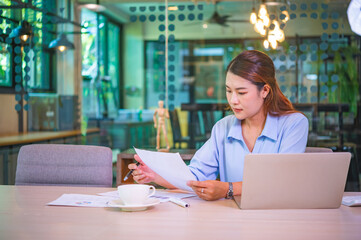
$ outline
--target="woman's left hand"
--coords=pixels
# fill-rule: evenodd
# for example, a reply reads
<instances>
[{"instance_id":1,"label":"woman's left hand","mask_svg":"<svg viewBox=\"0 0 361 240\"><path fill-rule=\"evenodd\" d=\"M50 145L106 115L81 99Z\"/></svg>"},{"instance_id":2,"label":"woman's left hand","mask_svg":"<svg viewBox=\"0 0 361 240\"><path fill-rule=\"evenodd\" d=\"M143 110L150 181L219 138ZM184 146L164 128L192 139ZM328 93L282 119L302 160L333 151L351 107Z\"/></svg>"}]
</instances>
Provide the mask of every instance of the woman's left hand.
<instances>
[{"instance_id":1,"label":"woman's left hand","mask_svg":"<svg viewBox=\"0 0 361 240\"><path fill-rule=\"evenodd\" d=\"M190 186L199 197L205 200L217 200L225 197L228 191L229 185L227 182L223 182L215 180L207 180L205 181L188 181L186 185Z\"/></svg>"}]
</instances>

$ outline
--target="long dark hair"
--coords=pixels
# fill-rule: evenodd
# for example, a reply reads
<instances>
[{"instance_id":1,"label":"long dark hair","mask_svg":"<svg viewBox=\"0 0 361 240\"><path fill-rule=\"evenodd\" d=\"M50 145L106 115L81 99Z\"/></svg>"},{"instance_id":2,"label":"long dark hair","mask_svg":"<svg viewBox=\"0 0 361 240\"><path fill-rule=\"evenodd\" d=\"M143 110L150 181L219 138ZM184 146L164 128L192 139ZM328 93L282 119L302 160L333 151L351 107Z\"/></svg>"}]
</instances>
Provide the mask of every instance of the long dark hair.
<instances>
[{"instance_id":1,"label":"long dark hair","mask_svg":"<svg viewBox=\"0 0 361 240\"><path fill-rule=\"evenodd\" d=\"M232 60L229 64L227 68L227 72L230 72L251 82L258 87L259 92L266 84L270 86L270 90L264 101L264 106L265 114L269 113L270 114L275 116L279 116L292 113L297 112L294 108L292 104L284 95L280 89L275 76L275 69L274 64L271 58L267 55L259 51L253 50L249 50L241 53Z\"/></svg>"}]
</instances>

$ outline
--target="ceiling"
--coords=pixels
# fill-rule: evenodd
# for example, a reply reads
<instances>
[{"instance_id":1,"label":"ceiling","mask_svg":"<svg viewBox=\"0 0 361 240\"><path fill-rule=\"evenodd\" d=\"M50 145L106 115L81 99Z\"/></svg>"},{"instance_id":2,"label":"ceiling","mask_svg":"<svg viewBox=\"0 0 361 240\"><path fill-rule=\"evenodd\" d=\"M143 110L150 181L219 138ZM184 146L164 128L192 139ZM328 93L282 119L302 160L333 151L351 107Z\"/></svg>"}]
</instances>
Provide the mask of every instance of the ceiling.
<instances>
[{"instance_id":1,"label":"ceiling","mask_svg":"<svg viewBox=\"0 0 361 240\"><path fill-rule=\"evenodd\" d=\"M168 6L181 5L187 6L193 4L202 5L203 9L201 11L203 14L204 21L211 19L216 10L220 16L229 16L229 20L241 21L246 22L249 18L253 6L259 6L262 0L207 0L203 1L197 0L168 0ZM106 9L105 14L120 22L125 23L129 21L131 15L147 15L160 13L159 12L158 6L164 6L165 2L164 0L98 0L101 5L105 6ZM312 3L316 3L320 6L323 3L328 5L328 10L331 11L335 10L339 12L341 18L346 18L346 10L350 1L351 0L265 0L268 1L277 1L286 2L289 4L295 3L299 6L302 3L307 3L308 7ZM147 10L149 6L155 6L157 7L155 11L151 13L148 11L142 12L138 11L134 12L129 11L131 7L146 7ZM97 0L77 0L78 4L80 5L87 3L96 3ZM323 11L319 6L318 11Z\"/></svg>"},{"instance_id":2,"label":"ceiling","mask_svg":"<svg viewBox=\"0 0 361 240\"><path fill-rule=\"evenodd\" d=\"M175 3L194 3L199 4L197 3L213 4L216 2L240 2L259 3L262 1L260 0L168 0L168 4ZM332 4L347 4L351 1L349 0L264 0L269 2L284 1L293 3L306 2L312 2ZM166 1L164 0L98 0L101 4L108 4L127 3L163 3ZM78 3L95 3L97 0L77 0Z\"/></svg>"}]
</instances>

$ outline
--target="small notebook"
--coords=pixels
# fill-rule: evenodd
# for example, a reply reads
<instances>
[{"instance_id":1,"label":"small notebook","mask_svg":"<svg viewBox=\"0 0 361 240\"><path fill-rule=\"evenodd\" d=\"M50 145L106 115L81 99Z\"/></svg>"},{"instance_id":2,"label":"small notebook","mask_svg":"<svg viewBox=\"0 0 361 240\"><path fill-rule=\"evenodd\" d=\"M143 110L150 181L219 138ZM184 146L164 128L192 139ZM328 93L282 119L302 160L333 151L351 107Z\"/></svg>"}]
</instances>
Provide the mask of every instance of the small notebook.
<instances>
[{"instance_id":1,"label":"small notebook","mask_svg":"<svg viewBox=\"0 0 361 240\"><path fill-rule=\"evenodd\" d=\"M357 206L361 206L361 196L346 196L342 198L342 203L343 205L352 207Z\"/></svg>"}]
</instances>

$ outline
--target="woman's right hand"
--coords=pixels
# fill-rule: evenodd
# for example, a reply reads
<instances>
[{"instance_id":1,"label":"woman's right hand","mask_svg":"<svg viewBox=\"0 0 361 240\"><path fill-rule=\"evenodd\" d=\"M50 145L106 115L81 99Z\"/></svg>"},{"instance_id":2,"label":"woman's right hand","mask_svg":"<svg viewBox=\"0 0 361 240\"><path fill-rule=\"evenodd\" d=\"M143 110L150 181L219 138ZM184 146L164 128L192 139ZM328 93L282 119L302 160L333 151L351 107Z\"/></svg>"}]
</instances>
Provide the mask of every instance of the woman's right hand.
<instances>
[{"instance_id":1,"label":"woman's right hand","mask_svg":"<svg viewBox=\"0 0 361 240\"><path fill-rule=\"evenodd\" d=\"M134 169L132 175L135 182L143 184L144 183L155 182L157 177L157 174L146 165L145 164L140 158L138 155L134 155L134 159L141 164L138 166L134 163L128 165L129 170L130 169Z\"/></svg>"}]
</instances>

